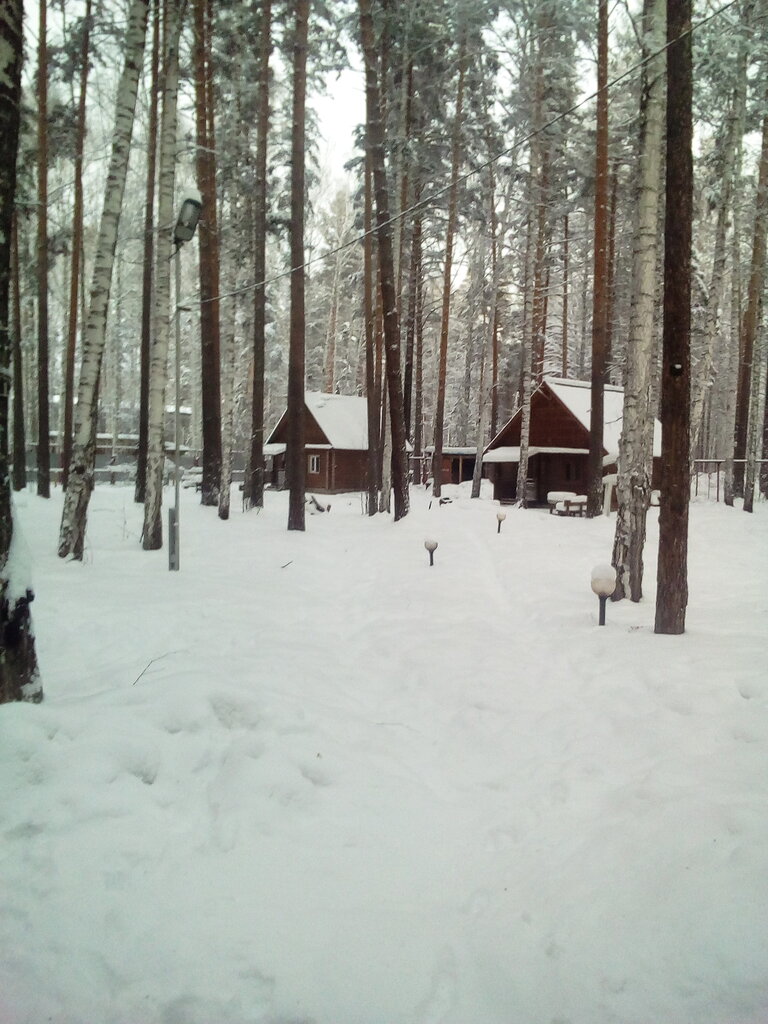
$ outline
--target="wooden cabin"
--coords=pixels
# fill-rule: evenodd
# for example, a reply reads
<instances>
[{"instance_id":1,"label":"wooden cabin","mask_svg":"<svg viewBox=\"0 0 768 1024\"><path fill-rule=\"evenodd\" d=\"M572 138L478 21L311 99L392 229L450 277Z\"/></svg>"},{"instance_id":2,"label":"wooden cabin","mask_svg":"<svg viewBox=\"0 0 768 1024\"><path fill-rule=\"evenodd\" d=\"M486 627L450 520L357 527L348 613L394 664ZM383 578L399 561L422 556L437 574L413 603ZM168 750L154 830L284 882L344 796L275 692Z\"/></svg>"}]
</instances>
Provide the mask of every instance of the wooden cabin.
<instances>
[{"instance_id":1,"label":"wooden cabin","mask_svg":"<svg viewBox=\"0 0 768 1024\"><path fill-rule=\"evenodd\" d=\"M305 392L305 420L306 490L324 493L335 493L365 489L367 478L368 429L367 424L367 400L361 397ZM268 460L267 479L275 487L279 489L286 487L285 469L286 449L288 437L287 408L265 441L264 451Z\"/></svg>"},{"instance_id":2,"label":"wooden cabin","mask_svg":"<svg viewBox=\"0 0 768 1024\"><path fill-rule=\"evenodd\" d=\"M526 487L526 501L530 504L546 504L548 492L584 493L587 488L591 400L590 382L545 377L532 395ZM486 449L483 459L486 474L493 482L494 498L501 501L517 501L517 482L520 453L522 409L519 409L504 425ZM605 476L616 473L620 433L622 428L624 392L620 387L605 385L604 392L603 472ZM655 420L653 445L654 467L652 486L657 488L660 471L661 425Z\"/></svg>"}]
</instances>

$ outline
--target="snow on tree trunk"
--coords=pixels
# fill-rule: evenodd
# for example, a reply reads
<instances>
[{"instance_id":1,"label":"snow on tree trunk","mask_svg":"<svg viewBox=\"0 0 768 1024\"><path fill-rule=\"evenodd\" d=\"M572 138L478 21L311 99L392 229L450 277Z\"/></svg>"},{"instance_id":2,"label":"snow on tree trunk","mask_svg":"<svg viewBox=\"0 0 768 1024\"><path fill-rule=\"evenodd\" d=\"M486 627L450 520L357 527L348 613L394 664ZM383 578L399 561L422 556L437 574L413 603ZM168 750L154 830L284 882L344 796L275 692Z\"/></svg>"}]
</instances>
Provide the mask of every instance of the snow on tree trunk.
<instances>
[{"instance_id":1,"label":"snow on tree trunk","mask_svg":"<svg viewBox=\"0 0 768 1024\"><path fill-rule=\"evenodd\" d=\"M764 328L758 335L756 342L753 362L747 440L743 511L753 513L754 494L757 481L757 460L761 458L763 443L763 429L765 412L766 364L767 348Z\"/></svg>"},{"instance_id":2,"label":"snow on tree trunk","mask_svg":"<svg viewBox=\"0 0 768 1024\"><path fill-rule=\"evenodd\" d=\"M461 139L466 56L466 36L462 34L459 55L459 71L452 139L451 181L449 194L444 263L438 377L438 385L435 412L433 460L432 467L434 496L439 497L441 493L443 452L444 418L445 408L448 341L449 335L453 248L458 214L458 181L461 152Z\"/></svg>"},{"instance_id":3,"label":"snow on tree trunk","mask_svg":"<svg viewBox=\"0 0 768 1024\"><path fill-rule=\"evenodd\" d=\"M222 408L221 412L222 432L222 450L221 477L219 487L218 516L221 520L229 519L232 475L232 458L234 423L234 379L236 359L235 328L237 321L236 303L232 316L232 328L225 336L221 354L222 369L221 380Z\"/></svg>"},{"instance_id":4,"label":"snow on tree trunk","mask_svg":"<svg viewBox=\"0 0 768 1024\"><path fill-rule=\"evenodd\" d=\"M653 418L651 405L652 373L656 343L654 327L658 225L661 179L661 151L664 127L665 56L662 50L665 31L664 0L646 0L644 15L644 52L652 55L645 69L640 116L639 164L636 191L632 279L632 297L623 408L623 421L619 449L617 485L618 510L612 560L617 572L616 600L629 596L634 602L642 598L643 560L647 512L650 501L652 456Z\"/></svg>"},{"instance_id":5,"label":"snow on tree trunk","mask_svg":"<svg viewBox=\"0 0 768 1024\"><path fill-rule=\"evenodd\" d=\"M152 326L152 300L154 276L154 217L157 157L160 74L160 7L156 4L153 11L152 46L151 57L149 115L147 139L147 156L142 279L141 339L140 343L139 430L134 501L143 505L146 494L146 477L148 434L149 370Z\"/></svg>"},{"instance_id":6,"label":"snow on tree trunk","mask_svg":"<svg viewBox=\"0 0 768 1024\"><path fill-rule=\"evenodd\" d=\"M378 248L388 395L392 436L392 476L395 499L394 518L396 522L409 512L409 496L403 391L400 361L400 343L399 314L395 282L391 223L389 215L389 198L384 153L384 126L382 121L377 74L377 60L370 0L359 0L360 26L366 77L366 144L371 157L371 166L375 192Z\"/></svg>"},{"instance_id":7,"label":"snow on tree trunk","mask_svg":"<svg viewBox=\"0 0 768 1024\"><path fill-rule=\"evenodd\" d=\"M751 398L751 386L754 379L753 364L762 308L762 297L766 273L766 234L768 227L768 113L763 118L761 152L755 206L753 239L746 309L744 313L740 338L741 359L736 407L736 423L734 457L737 461L734 470L736 492L743 491L744 464L743 460L747 458L747 444L748 422L752 405ZM768 101L768 94L763 94Z\"/></svg>"},{"instance_id":8,"label":"snow on tree trunk","mask_svg":"<svg viewBox=\"0 0 768 1024\"><path fill-rule=\"evenodd\" d=\"M29 607L33 594L29 586L29 570L17 524L14 520L8 459L9 408L11 344L9 329L12 225L16 180L16 167L21 109L22 29L23 13L21 0L9 0L0 7L0 703L19 700L39 702L43 696L35 649L35 641Z\"/></svg>"},{"instance_id":9,"label":"snow on tree trunk","mask_svg":"<svg viewBox=\"0 0 768 1024\"><path fill-rule=\"evenodd\" d=\"M105 346L107 317L116 243L124 193L134 116L146 33L148 0L132 0L125 40L125 63L118 87L112 150L94 264L89 306L83 341L83 347L72 455L59 537L58 554L82 559L89 501L94 478L95 434L95 409L101 365Z\"/></svg>"},{"instance_id":10,"label":"snow on tree trunk","mask_svg":"<svg viewBox=\"0 0 768 1024\"><path fill-rule=\"evenodd\" d=\"M164 447L164 424L170 326L170 293L171 259L180 259L179 251L172 257L172 228L174 221L174 201L178 74L178 49L183 13L183 0L176 0L175 4L168 8L168 23L165 28L163 100L160 139L158 202L158 224L160 229L157 236L154 311L154 329L150 352L150 367L147 470L142 544L145 551L162 548L162 496L165 454Z\"/></svg>"},{"instance_id":11,"label":"snow on tree trunk","mask_svg":"<svg viewBox=\"0 0 768 1024\"><path fill-rule=\"evenodd\" d=\"M696 454L704 416L705 404L720 363L715 357L719 336L718 327L726 276L725 272L727 257L726 235L731 214L734 174L739 162L746 115L748 49L753 3L744 3L741 29L738 36L737 75L725 122L722 140L718 148L723 154L720 193L716 196L717 215L711 274L706 307L703 353L692 380L691 441L692 458Z\"/></svg>"}]
</instances>

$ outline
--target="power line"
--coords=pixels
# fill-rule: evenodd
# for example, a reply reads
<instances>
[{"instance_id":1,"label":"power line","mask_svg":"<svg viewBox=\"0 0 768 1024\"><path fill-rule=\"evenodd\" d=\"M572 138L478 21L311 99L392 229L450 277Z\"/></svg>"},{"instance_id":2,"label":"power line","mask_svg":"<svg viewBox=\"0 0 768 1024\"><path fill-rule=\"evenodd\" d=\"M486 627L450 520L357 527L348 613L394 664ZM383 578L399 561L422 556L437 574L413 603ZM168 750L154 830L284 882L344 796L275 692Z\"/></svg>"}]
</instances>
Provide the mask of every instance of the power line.
<instances>
[{"instance_id":1,"label":"power line","mask_svg":"<svg viewBox=\"0 0 768 1024\"><path fill-rule=\"evenodd\" d=\"M676 39L670 40L611 80L601 89L597 89L564 111L560 112L539 128L534 129L511 146L501 151L471 170L459 176L457 182L462 183L473 178L502 159L513 154L533 139L567 118L600 95L603 91L608 92L680 41L738 4L740 0L730 0L682 32ZM358 234L353 238L301 264L258 282L251 283L207 299L189 299L190 304L201 306L207 303L237 296L278 282L300 270L304 270L364 241L367 236L376 234L379 229L392 224L421 209L431 206L451 189L453 184L449 183L428 196L389 218L385 223Z\"/></svg>"}]
</instances>

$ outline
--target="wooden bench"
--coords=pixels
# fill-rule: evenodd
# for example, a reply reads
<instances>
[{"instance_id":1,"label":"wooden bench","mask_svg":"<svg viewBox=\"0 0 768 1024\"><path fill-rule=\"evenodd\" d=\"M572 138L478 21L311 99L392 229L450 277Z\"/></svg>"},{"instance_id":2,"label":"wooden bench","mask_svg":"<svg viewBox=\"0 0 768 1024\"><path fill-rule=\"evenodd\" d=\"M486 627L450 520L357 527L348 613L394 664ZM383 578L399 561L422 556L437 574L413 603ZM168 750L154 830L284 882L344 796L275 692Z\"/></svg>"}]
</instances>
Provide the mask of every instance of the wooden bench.
<instances>
[{"instance_id":1,"label":"wooden bench","mask_svg":"<svg viewBox=\"0 0 768 1024\"><path fill-rule=\"evenodd\" d=\"M577 495L571 492L549 492L547 498L550 514L577 517L583 517L586 513L587 498L586 495Z\"/></svg>"}]
</instances>

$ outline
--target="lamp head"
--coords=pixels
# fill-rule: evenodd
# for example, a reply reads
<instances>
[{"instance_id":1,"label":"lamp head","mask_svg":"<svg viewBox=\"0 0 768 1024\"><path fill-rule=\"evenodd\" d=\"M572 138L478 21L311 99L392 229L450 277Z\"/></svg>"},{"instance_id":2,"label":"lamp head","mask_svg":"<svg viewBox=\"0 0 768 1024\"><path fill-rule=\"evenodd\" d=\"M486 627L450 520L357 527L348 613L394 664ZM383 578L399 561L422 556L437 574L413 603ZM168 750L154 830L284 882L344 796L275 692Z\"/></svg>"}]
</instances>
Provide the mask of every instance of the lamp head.
<instances>
[{"instance_id":1,"label":"lamp head","mask_svg":"<svg viewBox=\"0 0 768 1024\"><path fill-rule=\"evenodd\" d=\"M613 593L616 587L616 572L613 566L609 565L599 565L592 568L591 579L591 588L598 597L610 597Z\"/></svg>"},{"instance_id":2,"label":"lamp head","mask_svg":"<svg viewBox=\"0 0 768 1024\"><path fill-rule=\"evenodd\" d=\"M174 243L179 246L190 240L194 235L202 209L202 197L199 191L195 189L189 189L184 193L177 221L174 230Z\"/></svg>"}]
</instances>

